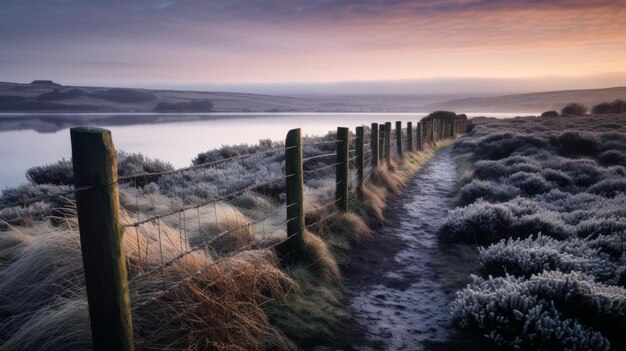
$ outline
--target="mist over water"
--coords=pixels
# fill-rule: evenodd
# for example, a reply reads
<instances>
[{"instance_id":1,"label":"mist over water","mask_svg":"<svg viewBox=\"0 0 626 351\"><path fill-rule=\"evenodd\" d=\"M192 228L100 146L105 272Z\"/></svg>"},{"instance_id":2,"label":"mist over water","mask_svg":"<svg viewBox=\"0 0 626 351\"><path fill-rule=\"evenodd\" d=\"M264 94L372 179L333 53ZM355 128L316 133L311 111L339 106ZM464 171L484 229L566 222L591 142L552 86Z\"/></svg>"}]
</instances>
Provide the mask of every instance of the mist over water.
<instances>
[{"instance_id":1,"label":"mist over water","mask_svg":"<svg viewBox=\"0 0 626 351\"><path fill-rule=\"evenodd\" d=\"M401 121L405 124L410 120L415 124L428 113L261 113L239 114L214 114L101 114L96 122L90 123L80 119L82 115L78 114L36 115L50 121L56 118L64 120L51 127L44 127L45 132L38 132L42 126L30 127L26 124L10 127L6 121L10 118L36 116L27 114L1 114L0 119L0 168L0 188L17 185L25 182L25 171L30 167L52 163L63 158L70 159L71 149L69 132L72 122L67 122L68 117L75 119L77 125L92 124L111 130L116 149L128 152L137 152L172 163L176 168L188 166L198 153L223 146L243 143L254 144L261 139L284 140L287 131L294 128L302 128L303 135L323 135L339 126L348 127L353 131L356 126L369 125L373 122L379 123ZM469 117L486 115L505 118L520 115L519 113L472 113ZM158 120L166 120L169 118L209 118L211 119L176 122L154 122ZM132 124L127 123L132 119Z\"/></svg>"}]
</instances>

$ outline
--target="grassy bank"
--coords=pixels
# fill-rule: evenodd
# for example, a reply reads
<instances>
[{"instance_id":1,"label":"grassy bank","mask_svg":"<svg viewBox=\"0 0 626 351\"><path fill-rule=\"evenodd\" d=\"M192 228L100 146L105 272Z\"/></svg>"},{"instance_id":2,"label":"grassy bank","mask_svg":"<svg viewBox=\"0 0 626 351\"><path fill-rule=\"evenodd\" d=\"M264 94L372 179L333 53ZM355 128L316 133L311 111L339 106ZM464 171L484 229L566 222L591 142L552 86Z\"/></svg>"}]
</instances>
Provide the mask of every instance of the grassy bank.
<instances>
[{"instance_id":1,"label":"grassy bank","mask_svg":"<svg viewBox=\"0 0 626 351\"><path fill-rule=\"evenodd\" d=\"M335 338L333 327L348 314L339 288L341 263L348 259L350 246L371 236L373 226L384 224L384 209L388 200L400 191L438 148L450 142L440 142L419 153L408 153L405 157L375 171L368 182L364 202L353 201L347 214L333 214L328 204L334 197L334 168L321 173L307 173L305 178L306 220L308 229L306 258L297 265L281 265L281 250L271 249L286 237L285 224L284 181L272 182L207 206L201 206L140 225L125 227L123 243L127 259L135 338L138 349L234 350L289 349L305 348L319 341ZM8 350L46 350L91 349L91 339L74 202L71 195L64 199L46 199L21 208L11 207L0 212L0 344ZM216 163L211 167L158 176L148 176L119 184L124 224L139 222L156 214L183 208L284 175L284 154L279 143L262 141L257 145L232 146L199 154L193 164ZM0 205L31 197L70 190L72 171L68 160L29 170L30 183L3 190ZM121 153L118 162L120 176L172 171L171 165L142 155ZM321 138L305 138L305 148L304 157L313 157L334 152L333 133ZM305 165L305 170L329 166L335 161L319 158ZM253 157L236 158L248 154L259 154Z\"/></svg>"},{"instance_id":2,"label":"grassy bank","mask_svg":"<svg viewBox=\"0 0 626 351\"><path fill-rule=\"evenodd\" d=\"M473 130L455 143L454 149L461 162L457 201L458 207L450 211L440 230L441 241L445 244L464 247L477 256L479 270L466 287L458 292L451 308L454 322L461 328L484 336L496 346L508 349L620 350L626 346L624 335L626 316L626 206L626 115L595 115L580 117L493 119L475 119Z\"/></svg>"}]
</instances>

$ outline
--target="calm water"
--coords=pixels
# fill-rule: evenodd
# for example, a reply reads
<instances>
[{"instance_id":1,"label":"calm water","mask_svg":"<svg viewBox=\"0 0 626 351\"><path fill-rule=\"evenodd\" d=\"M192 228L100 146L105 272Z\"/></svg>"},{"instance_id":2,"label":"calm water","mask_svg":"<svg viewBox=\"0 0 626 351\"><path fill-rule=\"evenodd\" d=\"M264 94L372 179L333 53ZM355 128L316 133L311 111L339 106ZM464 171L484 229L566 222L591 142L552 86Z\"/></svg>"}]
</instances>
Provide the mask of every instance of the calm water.
<instances>
[{"instance_id":1,"label":"calm water","mask_svg":"<svg viewBox=\"0 0 626 351\"><path fill-rule=\"evenodd\" d=\"M86 124L94 124L111 130L116 149L131 152L138 152L170 162L176 167L188 166L198 153L225 145L245 143L257 143L259 139L283 140L288 130L300 127L305 135L321 135L340 126L352 128L373 122L399 121L415 123L427 113L280 113L268 114L256 113L243 115L231 114L183 114L176 116L169 114L99 114L97 119L93 119L94 115L66 114L0 114L0 184L0 188L16 185L25 182L25 171L32 166L51 163L71 155L69 128L74 122L84 124L86 119L91 120ZM177 122L155 123L154 120L179 117L192 118L212 118L207 120ZM501 117L511 117L519 114L477 114L472 115L487 115ZM25 123L18 122L24 119L41 118L45 120ZM126 121L134 121L129 125Z\"/></svg>"}]
</instances>

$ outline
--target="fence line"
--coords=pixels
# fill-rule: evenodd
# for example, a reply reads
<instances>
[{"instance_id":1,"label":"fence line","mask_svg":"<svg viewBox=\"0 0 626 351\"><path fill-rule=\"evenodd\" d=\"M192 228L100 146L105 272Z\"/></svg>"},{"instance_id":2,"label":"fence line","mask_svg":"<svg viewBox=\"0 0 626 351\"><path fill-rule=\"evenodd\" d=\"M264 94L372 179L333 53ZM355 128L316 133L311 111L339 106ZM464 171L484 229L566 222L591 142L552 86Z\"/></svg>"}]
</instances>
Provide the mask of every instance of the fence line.
<instances>
[{"instance_id":1,"label":"fence line","mask_svg":"<svg viewBox=\"0 0 626 351\"><path fill-rule=\"evenodd\" d=\"M403 128L401 122L395 123L395 138L392 142L392 122L356 128L356 138L351 138L349 128L337 128L337 139L303 143L300 129L290 130L283 147L233 156L170 171L142 173L118 177L116 171L115 152L109 131L96 128L72 128L71 133L76 186L71 190L27 198L0 206L0 211L10 208L20 207L24 208L36 202L74 195L77 201L77 210L94 348L99 351L113 349L126 351L133 350L132 312L164 296L200 276L227 259L252 247L267 251L285 243L287 250L286 262L297 260L304 249L304 230L318 226L333 216L348 211L352 204L363 201L363 194L377 169L384 164L390 165L392 155L402 156L408 152L423 150L426 143L432 143L464 133L469 125L468 121L445 121L437 119L426 119ZM242 167L246 159L285 152L285 168L283 174L268 181L250 185L200 201L186 196L188 172L204 171L205 179L210 168L229 162L237 162L238 167ZM271 185L285 181L286 200L276 207L272 203L260 209L253 218L220 230L218 208L228 218L229 205L223 201L234 200L246 193L258 193L264 199L275 199L277 194L267 195ZM317 173L335 168L335 198L315 208L322 216L314 222L306 225L304 215L304 175ZM174 205L174 197L170 197L169 211L159 213L153 192L147 191L153 215L146 217L141 214L139 196L141 180L145 186L153 178L180 175L183 188L179 203ZM208 263L209 258L216 254L212 249L221 239L262 226L264 235L267 227L285 226L287 235L267 246L253 240ZM195 252L204 251L205 266L175 282L166 282L164 271L186 257L196 258ZM132 184L135 190L136 218L128 223L121 223L120 216L118 186L121 181ZM161 287L146 300L130 308L129 286L135 289L138 281L155 276L162 273ZM125 267L131 263L131 256L124 253L121 240L125 228L133 231L126 234L136 236L136 247L132 251L138 258L138 272L131 277ZM193 232L194 211L197 218L197 233L204 237L203 222L216 226L211 238L191 246L189 234ZM335 151L302 158L305 147L335 145ZM242 171L233 173L241 185L250 182ZM304 162L317 161L322 165L312 169L303 169ZM166 221L178 214L178 228ZM211 205L214 219L209 219L211 212L201 213L201 209ZM170 181L170 192L175 193L173 178L163 178ZM328 164L322 159L333 157L335 161ZM287 212L285 217L278 216L282 210ZM117 328L109 327L113 320ZM172 235L172 231L177 232L177 238Z\"/></svg>"}]
</instances>

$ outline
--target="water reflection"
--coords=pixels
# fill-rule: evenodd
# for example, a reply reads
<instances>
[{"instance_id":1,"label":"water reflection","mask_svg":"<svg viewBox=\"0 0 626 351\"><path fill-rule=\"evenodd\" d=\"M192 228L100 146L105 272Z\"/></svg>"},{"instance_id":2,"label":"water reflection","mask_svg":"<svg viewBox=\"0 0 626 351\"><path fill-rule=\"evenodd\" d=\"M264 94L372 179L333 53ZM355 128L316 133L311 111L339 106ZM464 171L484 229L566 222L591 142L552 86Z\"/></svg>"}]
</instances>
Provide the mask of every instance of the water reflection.
<instances>
[{"instance_id":1,"label":"water reflection","mask_svg":"<svg viewBox=\"0 0 626 351\"><path fill-rule=\"evenodd\" d=\"M69 127L86 125L101 126L111 130L116 147L127 152L138 152L170 162L176 167L188 166L197 153L225 145L248 143L255 143L262 139L283 140L288 130L294 128L303 128L303 134L320 135L341 126L352 128L364 124L368 125L372 122L399 121L415 123L427 113L272 113L228 114L147 114L0 114L0 187L17 185L25 181L24 174L28 168L53 162L62 158L69 158L71 153L69 134ZM500 114L499 117L510 117L518 114Z\"/></svg>"}]
</instances>

